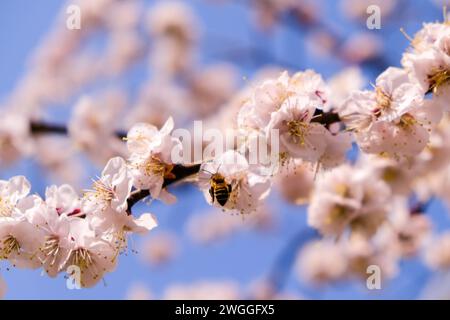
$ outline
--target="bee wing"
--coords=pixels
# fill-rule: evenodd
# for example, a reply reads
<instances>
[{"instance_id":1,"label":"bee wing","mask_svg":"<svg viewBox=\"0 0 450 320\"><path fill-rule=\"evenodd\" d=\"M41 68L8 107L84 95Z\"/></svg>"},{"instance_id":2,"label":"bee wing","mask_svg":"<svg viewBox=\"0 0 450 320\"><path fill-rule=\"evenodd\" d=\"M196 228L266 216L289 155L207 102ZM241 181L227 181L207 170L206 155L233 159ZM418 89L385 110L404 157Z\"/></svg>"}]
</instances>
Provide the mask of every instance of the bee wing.
<instances>
[{"instance_id":1,"label":"bee wing","mask_svg":"<svg viewBox=\"0 0 450 320\"><path fill-rule=\"evenodd\" d=\"M199 173L195 178L195 182L200 189L202 189L209 188L210 186L211 174L206 172L199 172Z\"/></svg>"},{"instance_id":2,"label":"bee wing","mask_svg":"<svg viewBox=\"0 0 450 320\"><path fill-rule=\"evenodd\" d=\"M186 178L185 178L181 180L171 184L172 186L176 186L178 185L187 183L198 184L198 178L195 176L191 176Z\"/></svg>"}]
</instances>

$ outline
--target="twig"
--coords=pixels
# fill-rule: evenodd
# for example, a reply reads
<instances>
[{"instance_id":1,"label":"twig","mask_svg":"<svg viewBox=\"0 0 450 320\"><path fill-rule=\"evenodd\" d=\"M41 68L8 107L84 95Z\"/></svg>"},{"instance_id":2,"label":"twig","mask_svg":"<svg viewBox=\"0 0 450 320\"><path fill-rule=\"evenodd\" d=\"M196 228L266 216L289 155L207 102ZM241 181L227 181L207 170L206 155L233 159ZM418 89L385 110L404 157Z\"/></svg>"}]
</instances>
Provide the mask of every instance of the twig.
<instances>
[{"instance_id":1,"label":"twig","mask_svg":"<svg viewBox=\"0 0 450 320\"><path fill-rule=\"evenodd\" d=\"M67 127L63 125L45 123L43 122L31 122L30 125L30 129L32 134L34 135L47 134L51 133L52 134L56 134L67 135L68 133Z\"/></svg>"},{"instance_id":2,"label":"twig","mask_svg":"<svg viewBox=\"0 0 450 320\"><path fill-rule=\"evenodd\" d=\"M39 121L32 121L30 124L30 130L33 135L52 134L64 135L68 135L68 130L66 126L59 124L48 123ZM322 112L321 110L317 109L311 121L312 122L320 123L326 126L341 121L338 114L334 112ZM115 131L115 134L118 138L122 139L127 136L127 133L123 131Z\"/></svg>"},{"instance_id":3,"label":"twig","mask_svg":"<svg viewBox=\"0 0 450 320\"><path fill-rule=\"evenodd\" d=\"M324 112L317 108L310 122L314 122L322 124L326 127L328 128L331 124L336 123L341 121L340 117L339 117L338 113L332 111L328 112Z\"/></svg>"},{"instance_id":4,"label":"twig","mask_svg":"<svg viewBox=\"0 0 450 320\"><path fill-rule=\"evenodd\" d=\"M49 123L38 121L34 121L30 122L30 130L33 135L51 134L64 135L68 135L68 130L66 126L64 125ZM117 131L116 130L115 135L117 138L122 139L127 136L127 133L123 131Z\"/></svg>"},{"instance_id":5,"label":"twig","mask_svg":"<svg viewBox=\"0 0 450 320\"><path fill-rule=\"evenodd\" d=\"M418 215L426 213L433 200L433 198L431 198L425 201L426 202L419 201L410 207L410 214L413 215Z\"/></svg>"}]
</instances>

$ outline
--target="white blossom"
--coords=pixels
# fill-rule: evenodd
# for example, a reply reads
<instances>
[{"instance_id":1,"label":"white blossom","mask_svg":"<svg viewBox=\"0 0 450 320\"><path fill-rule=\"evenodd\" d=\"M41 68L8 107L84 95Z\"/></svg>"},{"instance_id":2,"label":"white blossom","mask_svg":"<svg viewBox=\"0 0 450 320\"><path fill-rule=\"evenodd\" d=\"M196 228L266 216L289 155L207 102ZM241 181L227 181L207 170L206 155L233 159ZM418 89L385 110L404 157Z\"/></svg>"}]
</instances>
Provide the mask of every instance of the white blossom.
<instances>
[{"instance_id":1,"label":"white blossom","mask_svg":"<svg viewBox=\"0 0 450 320\"><path fill-rule=\"evenodd\" d=\"M104 210L109 207L118 212L124 212L127 208L127 200L130 195L132 187L132 178L128 168L124 159L120 157L116 157L109 160L102 172L101 177L93 182L93 190L86 191L84 202L85 200L85 210L94 212ZM92 205L91 209L87 208Z\"/></svg>"},{"instance_id":2,"label":"white blossom","mask_svg":"<svg viewBox=\"0 0 450 320\"><path fill-rule=\"evenodd\" d=\"M87 152L90 157L95 161L102 164L115 154L123 154L124 150L122 143L118 138L115 131L121 110L125 104L125 98L120 92L113 91L105 93L102 97L96 97L82 96L77 103L74 108L73 114L68 126L69 135L76 147Z\"/></svg>"},{"instance_id":3,"label":"white blossom","mask_svg":"<svg viewBox=\"0 0 450 320\"><path fill-rule=\"evenodd\" d=\"M149 189L151 197L155 199L160 199L166 202L172 202L176 199L163 188L164 178L170 178L174 176L172 171L174 164L172 161L172 152L176 149L181 150L182 146L180 141L170 135L174 125L172 118L169 118L162 128L158 131L156 127L149 124L139 123L132 127L128 133L127 138L127 145L130 155L128 160L131 174L133 179L133 186L140 189Z\"/></svg>"},{"instance_id":4,"label":"white blossom","mask_svg":"<svg viewBox=\"0 0 450 320\"><path fill-rule=\"evenodd\" d=\"M104 274L114 270L117 260L115 259L117 255L116 251L113 245L103 238L96 237L95 232L91 227L88 220L84 219L78 219L73 222L73 226L70 231L70 248L68 256L61 269L66 269L70 266L80 267L81 275L80 283L82 287L91 287L101 280Z\"/></svg>"},{"instance_id":5,"label":"white blossom","mask_svg":"<svg viewBox=\"0 0 450 320\"><path fill-rule=\"evenodd\" d=\"M442 110L435 108L425 108L423 97L424 92L417 84L409 82L406 72L397 68L389 68L378 77L374 91L365 91L355 92L349 97L340 111L340 116L349 128L354 131L358 144L363 151L369 153L384 153L398 158L403 156L408 157L416 155L423 150L429 139L429 132L432 125L438 123L442 115Z\"/></svg>"},{"instance_id":6,"label":"white blossom","mask_svg":"<svg viewBox=\"0 0 450 320\"><path fill-rule=\"evenodd\" d=\"M0 160L0 165L3 166L9 165L23 156L27 156L31 154L33 150L33 144L31 139L30 122L26 117L18 112L10 111L2 111L0 114L0 151L1 155Z\"/></svg>"},{"instance_id":7,"label":"white blossom","mask_svg":"<svg viewBox=\"0 0 450 320\"><path fill-rule=\"evenodd\" d=\"M384 182L368 172L364 170L353 168L347 165L343 165L325 173L319 177L316 183L308 210L308 224L313 227L318 229L323 235L329 235L340 236L344 231L348 229L355 232L367 235L372 235L386 218L388 210L387 204L388 204L390 192L389 188Z\"/></svg>"},{"instance_id":8,"label":"white blossom","mask_svg":"<svg viewBox=\"0 0 450 320\"><path fill-rule=\"evenodd\" d=\"M412 50L405 53L402 59L402 64L409 73L411 78L418 82L421 86L424 92L433 92L433 98L448 102L449 95L450 67L450 28L448 23L433 23L424 25L423 29L418 32L412 41ZM448 105L445 109L448 110Z\"/></svg>"},{"instance_id":9,"label":"white blossom","mask_svg":"<svg viewBox=\"0 0 450 320\"><path fill-rule=\"evenodd\" d=\"M4 259L9 261L14 266L21 268L38 268L40 263L36 256L38 250L41 237L41 234L36 230L37 228L33 225L24 217L18 217L14 218L10 217L2 217L0 220L0 260Z\"/></svg>"},{"instance_id":10,"label":"white blossom","mask_svg":"<svg viewBox=\"0 0 450 320\"><path fill-rule=\"evenodd\" d=\"M273 132L279 132L279 150L282 161L290 159L300 159L314 163L318 162L325 166L333 166L343 161L345 153L350 147L350 138L348 134L333 132L323 124L314 121L317 112L329 111L329 90L321 76L311 70L294 74L291 78L285 71L279 78L262 82L255 90L251 98L240 109L237 120L239 131L243 137L251 137L253 132L264 133L268 142Z\"/></svg>"}]
</instances>

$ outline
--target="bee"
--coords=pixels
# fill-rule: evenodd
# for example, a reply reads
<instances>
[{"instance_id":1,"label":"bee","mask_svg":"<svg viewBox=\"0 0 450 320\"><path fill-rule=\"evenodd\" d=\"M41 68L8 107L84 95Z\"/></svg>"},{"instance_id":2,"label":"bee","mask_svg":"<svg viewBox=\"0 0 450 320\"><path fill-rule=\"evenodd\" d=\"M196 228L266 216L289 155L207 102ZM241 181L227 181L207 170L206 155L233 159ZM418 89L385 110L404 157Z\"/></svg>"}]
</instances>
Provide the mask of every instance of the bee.
<instances>
[{"instance_id":1,"label":"bee","mask_svg":"<svg viewBox=\"0 0 450 320\"><path fill-rule=\"evenodd\" d=\"M224 176L218 172L214 173L209 172L211 175L209 179L210 186L209 193L211 197L213 204L216 200L222 207L225 206L229 199L232 191L232 185L226 182Z\"/></svg>"}]
</instances>

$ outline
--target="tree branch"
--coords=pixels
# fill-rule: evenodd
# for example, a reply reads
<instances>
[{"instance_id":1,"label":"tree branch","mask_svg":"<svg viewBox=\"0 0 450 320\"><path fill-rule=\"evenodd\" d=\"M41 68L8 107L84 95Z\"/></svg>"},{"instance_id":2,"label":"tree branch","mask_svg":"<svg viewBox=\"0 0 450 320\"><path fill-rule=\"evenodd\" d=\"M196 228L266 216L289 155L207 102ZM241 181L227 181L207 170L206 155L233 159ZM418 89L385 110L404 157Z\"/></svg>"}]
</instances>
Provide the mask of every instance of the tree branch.
<instances>
[{"instance_id":1,"label":"tree branch","mask_svg":"<svg viewBox=\"0 0 450 320\"><path fill-rule=\"evenodd\" d=\"M413 215L418 215L426 213L429 207L432 203L433 202L433 198L431 198L427 200L423 202L424 201L419 201L410 207L410 214Z\"/></svg>"},{"instance_id":2,"label":"tree branch","mask_svg":"<svg viewBox=\"0 0 450 320\"><path fill-rule=\"evenodd\" d=\"M67 135L68 133L67 127L63 125L54 124L50 124L42 122L37 122L34 121L30 122L30 130L33 135L50 134L54 134Z\"/></svg>"},{"instance_id":3,"label":"tree branch","mask_svg":"<svg viewBox=\"0 0 450 320\"><path fill-rule=\"evenodd\" d=\"M38 121L31 121L30 124L30 130L33 135L51 134L62 135L68 135L68 129L65 125L55 124ZM127 133L123 131L115 131L115 136L120 139L122 139L127 136Z\"/></svg>"},{"instance_id":4,"label":"tree branch","mask_svg":"<svg viewBox=\"0 0 450 320\"><path fill-rule=\"evenodd\" d=\"M332 111L328 112L324 112L317 108L311 120L311 122L319 123L324 125L324 126L328 128L331 124L336 123L341 121L341 120L338 114Z\"/></svg>"},{"instance_id":5,"label":"tree branch","mask_svg":"<svg viewBox=\"0 0 450 320\"><path fill-rule=\"evenodd\" d=\"M51 134L64 135L68 135L68 129L65 125L49 123L38 121L30 121L30 130L33 135ZM328 126L333 123L339 122L341 121L338 114L334 112L324 112L318 109L317 108L311 121L312 122L320 123L326 126ZM122 139L127 136L126 132L118 130L114 132L117 138Z\"/></svg>"}]
</instances>

